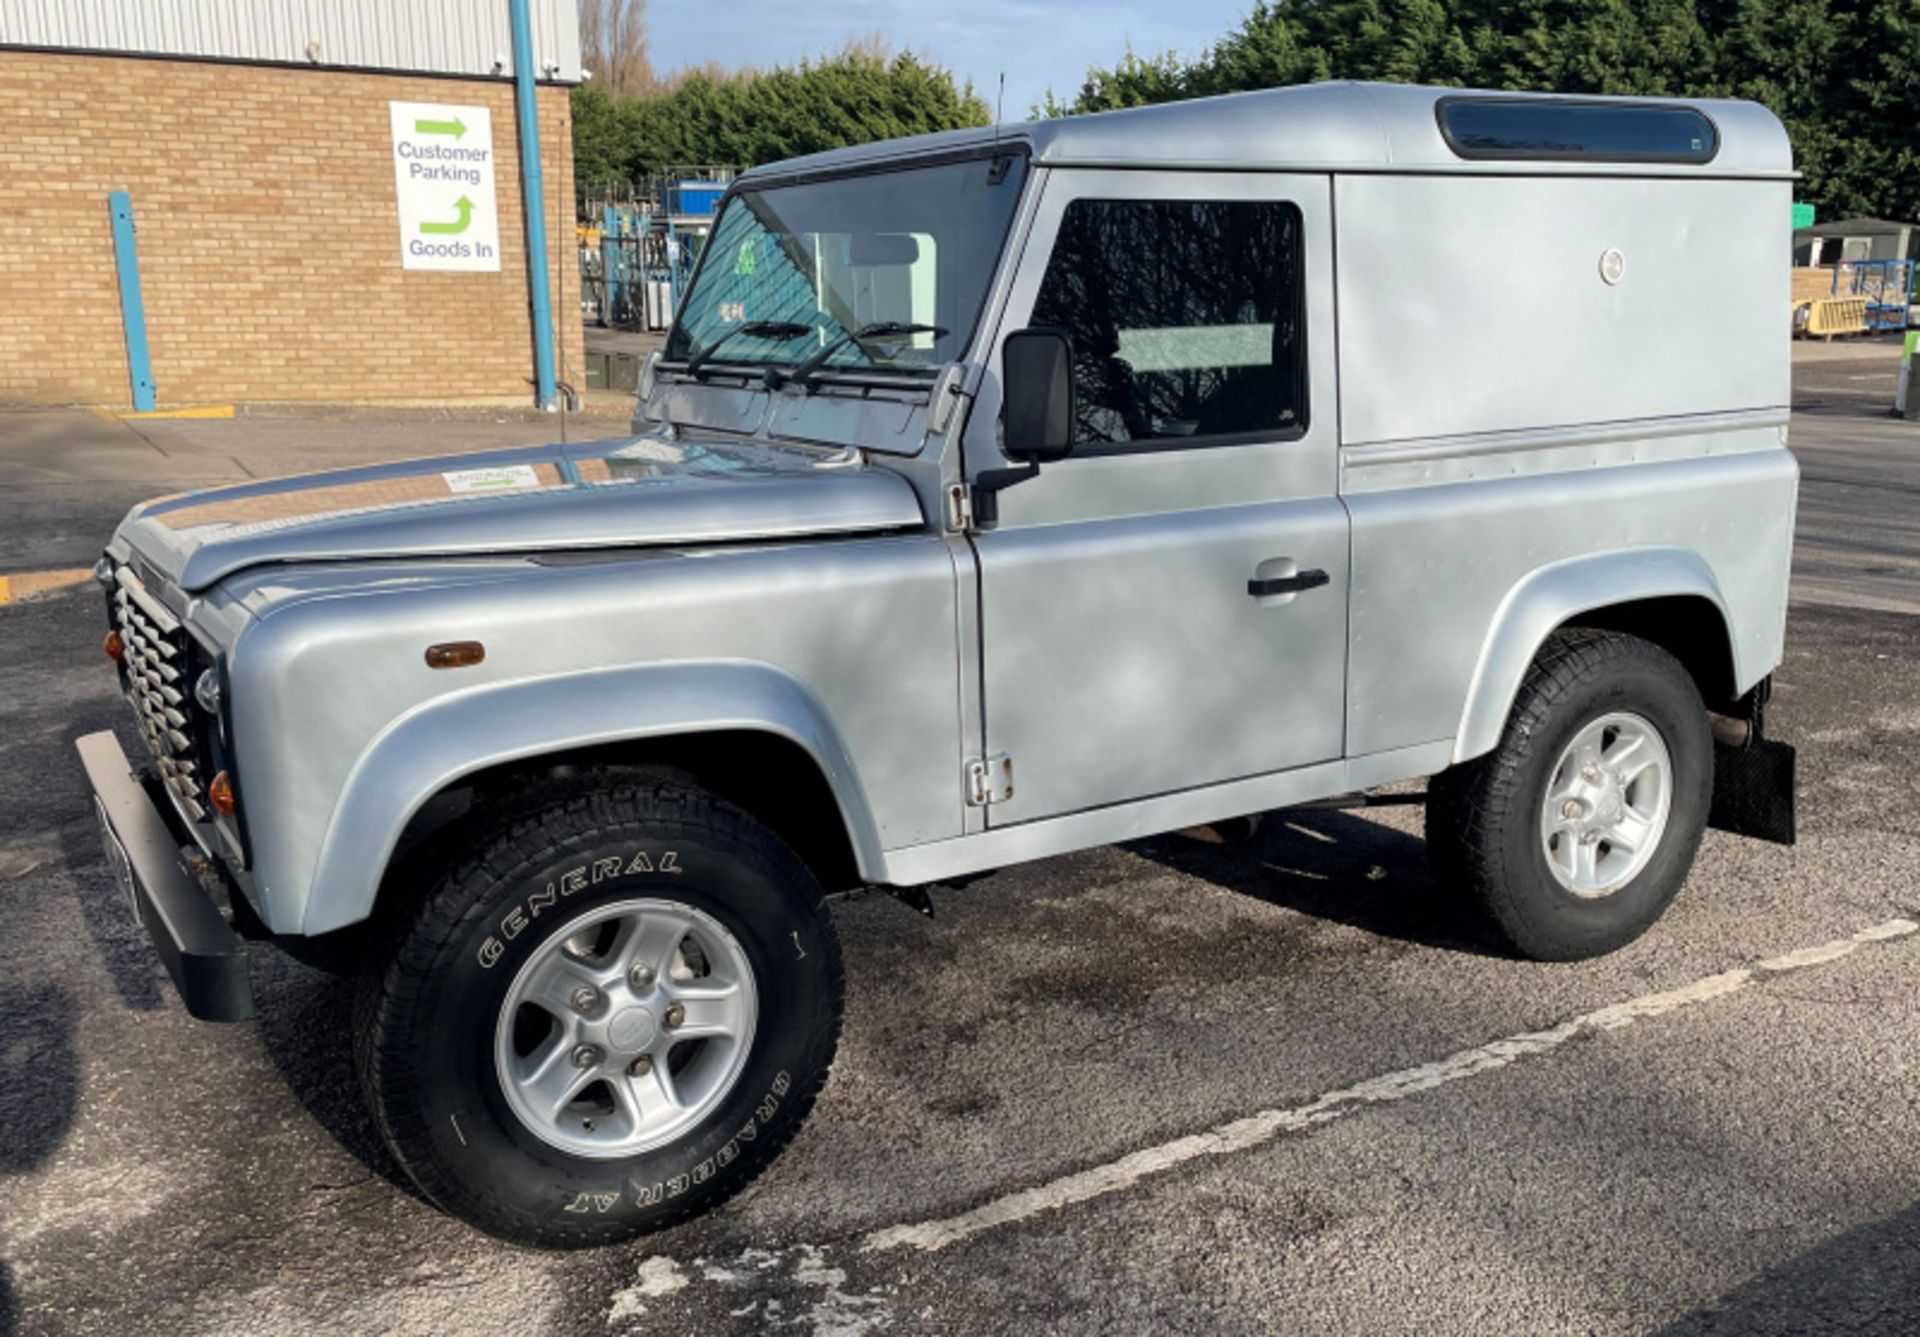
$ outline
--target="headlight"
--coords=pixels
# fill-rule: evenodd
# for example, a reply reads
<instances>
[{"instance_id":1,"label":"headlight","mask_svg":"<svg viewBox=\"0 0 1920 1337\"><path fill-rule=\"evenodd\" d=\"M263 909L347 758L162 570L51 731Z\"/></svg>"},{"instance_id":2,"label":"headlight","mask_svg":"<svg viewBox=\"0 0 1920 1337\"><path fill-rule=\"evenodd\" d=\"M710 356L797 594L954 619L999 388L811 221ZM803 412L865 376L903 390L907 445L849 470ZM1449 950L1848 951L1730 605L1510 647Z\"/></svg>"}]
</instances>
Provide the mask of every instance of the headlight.
<instances>
[{"instance_id":1,"label":"headlight","mask_svg":"<svg viewBox=\"0 0 1920 1337\"><path fill-rule=\"evenodd\" d=\"M217 721L220 717L223 691L218 668L208 668L201 673L196 680L194 688L195 699L202 708Z\"/></svg>"}]
</instances>

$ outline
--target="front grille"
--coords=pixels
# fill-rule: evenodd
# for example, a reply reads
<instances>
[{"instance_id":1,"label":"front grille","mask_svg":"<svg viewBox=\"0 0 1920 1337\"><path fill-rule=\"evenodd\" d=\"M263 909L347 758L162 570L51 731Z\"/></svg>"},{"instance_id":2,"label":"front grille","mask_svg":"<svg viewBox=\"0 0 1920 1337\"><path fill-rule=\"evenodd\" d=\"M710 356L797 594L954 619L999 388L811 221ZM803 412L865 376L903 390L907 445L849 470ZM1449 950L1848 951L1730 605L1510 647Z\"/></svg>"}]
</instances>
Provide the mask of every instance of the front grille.
<instances>
[{"instance_id":1,"label":"front grille","mask_svg":"<svg viewBox=\"0 0 1920 1337\"><path fill-rule=\"evenodd\" d=\"M111 599L113 625L123 642L122 673L145 742L163 782L171 789L183 811L196 821L205 821L208 813L202 803L204 778L199 774L203 753L196 735L197 725L190 693L192 689L190 644L184 626L151 594L129 568L119 569Z\"/></svg>"}]
</instances>

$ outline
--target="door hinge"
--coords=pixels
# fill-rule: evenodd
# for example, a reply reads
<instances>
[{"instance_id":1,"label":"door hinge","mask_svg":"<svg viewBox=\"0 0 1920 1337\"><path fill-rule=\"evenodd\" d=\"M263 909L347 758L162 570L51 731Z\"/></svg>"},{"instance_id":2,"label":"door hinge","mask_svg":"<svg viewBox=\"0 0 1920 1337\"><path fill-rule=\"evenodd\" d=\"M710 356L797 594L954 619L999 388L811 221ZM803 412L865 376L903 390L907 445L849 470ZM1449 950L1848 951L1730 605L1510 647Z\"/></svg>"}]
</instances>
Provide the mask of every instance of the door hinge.
<instances>
[{"instance_id":1,"label":"door hinge","mask_svg":"<svg viewBox=\"0 0 1920 1337\"><path fill-rule=\"evenodd\" d=\"M1011 757L1006 754L997 754L990 757L970 761L967 766L967 801L970 806L985 806L1010 800L1014 793Z\"/></svg>"},{"instance_id":2,"label":"door hinge","mask_svg":"<svg viewBox=\"0 0 1920 1337\"><path fill-rule=\"evenodd\" d=\"M955 482L947 488L947 528L953 532L965 532L973 526L973 512L970 487L964 482Z\"/></svg>"}]
</instances>

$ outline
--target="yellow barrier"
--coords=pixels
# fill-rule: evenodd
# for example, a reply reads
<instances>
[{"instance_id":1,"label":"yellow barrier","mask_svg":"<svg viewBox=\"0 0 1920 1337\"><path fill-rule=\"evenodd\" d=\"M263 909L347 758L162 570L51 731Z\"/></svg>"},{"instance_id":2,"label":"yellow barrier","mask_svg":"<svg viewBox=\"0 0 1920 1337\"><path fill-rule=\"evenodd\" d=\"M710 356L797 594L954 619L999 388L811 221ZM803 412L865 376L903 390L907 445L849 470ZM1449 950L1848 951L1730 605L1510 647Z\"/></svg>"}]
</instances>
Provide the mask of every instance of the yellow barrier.
<instances>
[{"instance_id":1,"label":"yellow barrier","mask_svg":"<svg viewBox=\"0 0 1920 1337\"><path fill-rule=\"evenodd\" d=\"M1808 335L1829 339L1837 334L1862 333L1866 331L1866 300L1861 298L1815 300L1811 304L1806 329Z\"/></svg>"}]
</instances>

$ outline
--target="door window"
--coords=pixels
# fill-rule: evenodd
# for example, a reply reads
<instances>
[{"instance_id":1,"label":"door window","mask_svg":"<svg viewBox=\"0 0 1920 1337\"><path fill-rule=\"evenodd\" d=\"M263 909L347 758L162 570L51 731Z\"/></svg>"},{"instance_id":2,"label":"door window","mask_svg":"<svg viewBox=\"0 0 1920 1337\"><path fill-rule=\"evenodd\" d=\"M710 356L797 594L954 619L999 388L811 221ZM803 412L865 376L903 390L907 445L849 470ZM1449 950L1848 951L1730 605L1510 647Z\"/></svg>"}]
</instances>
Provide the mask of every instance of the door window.
<instances>
[{"instance_id":1,"label":"door window","mask_svg":"<svg viewBox=\"0 0 1920 1337\"><path fill-rule=\"evenodd\" d=\"M1031 325L1063 329L1073 340L1077 388L1075 440L1077 453L1222 444L1250 438L1284 439L1304 433L1307 417L1300 211L1289 203L1222 201L1181 202L1083 199L1068 204L1032 312Z\"/></svg>"}]
</instances>

